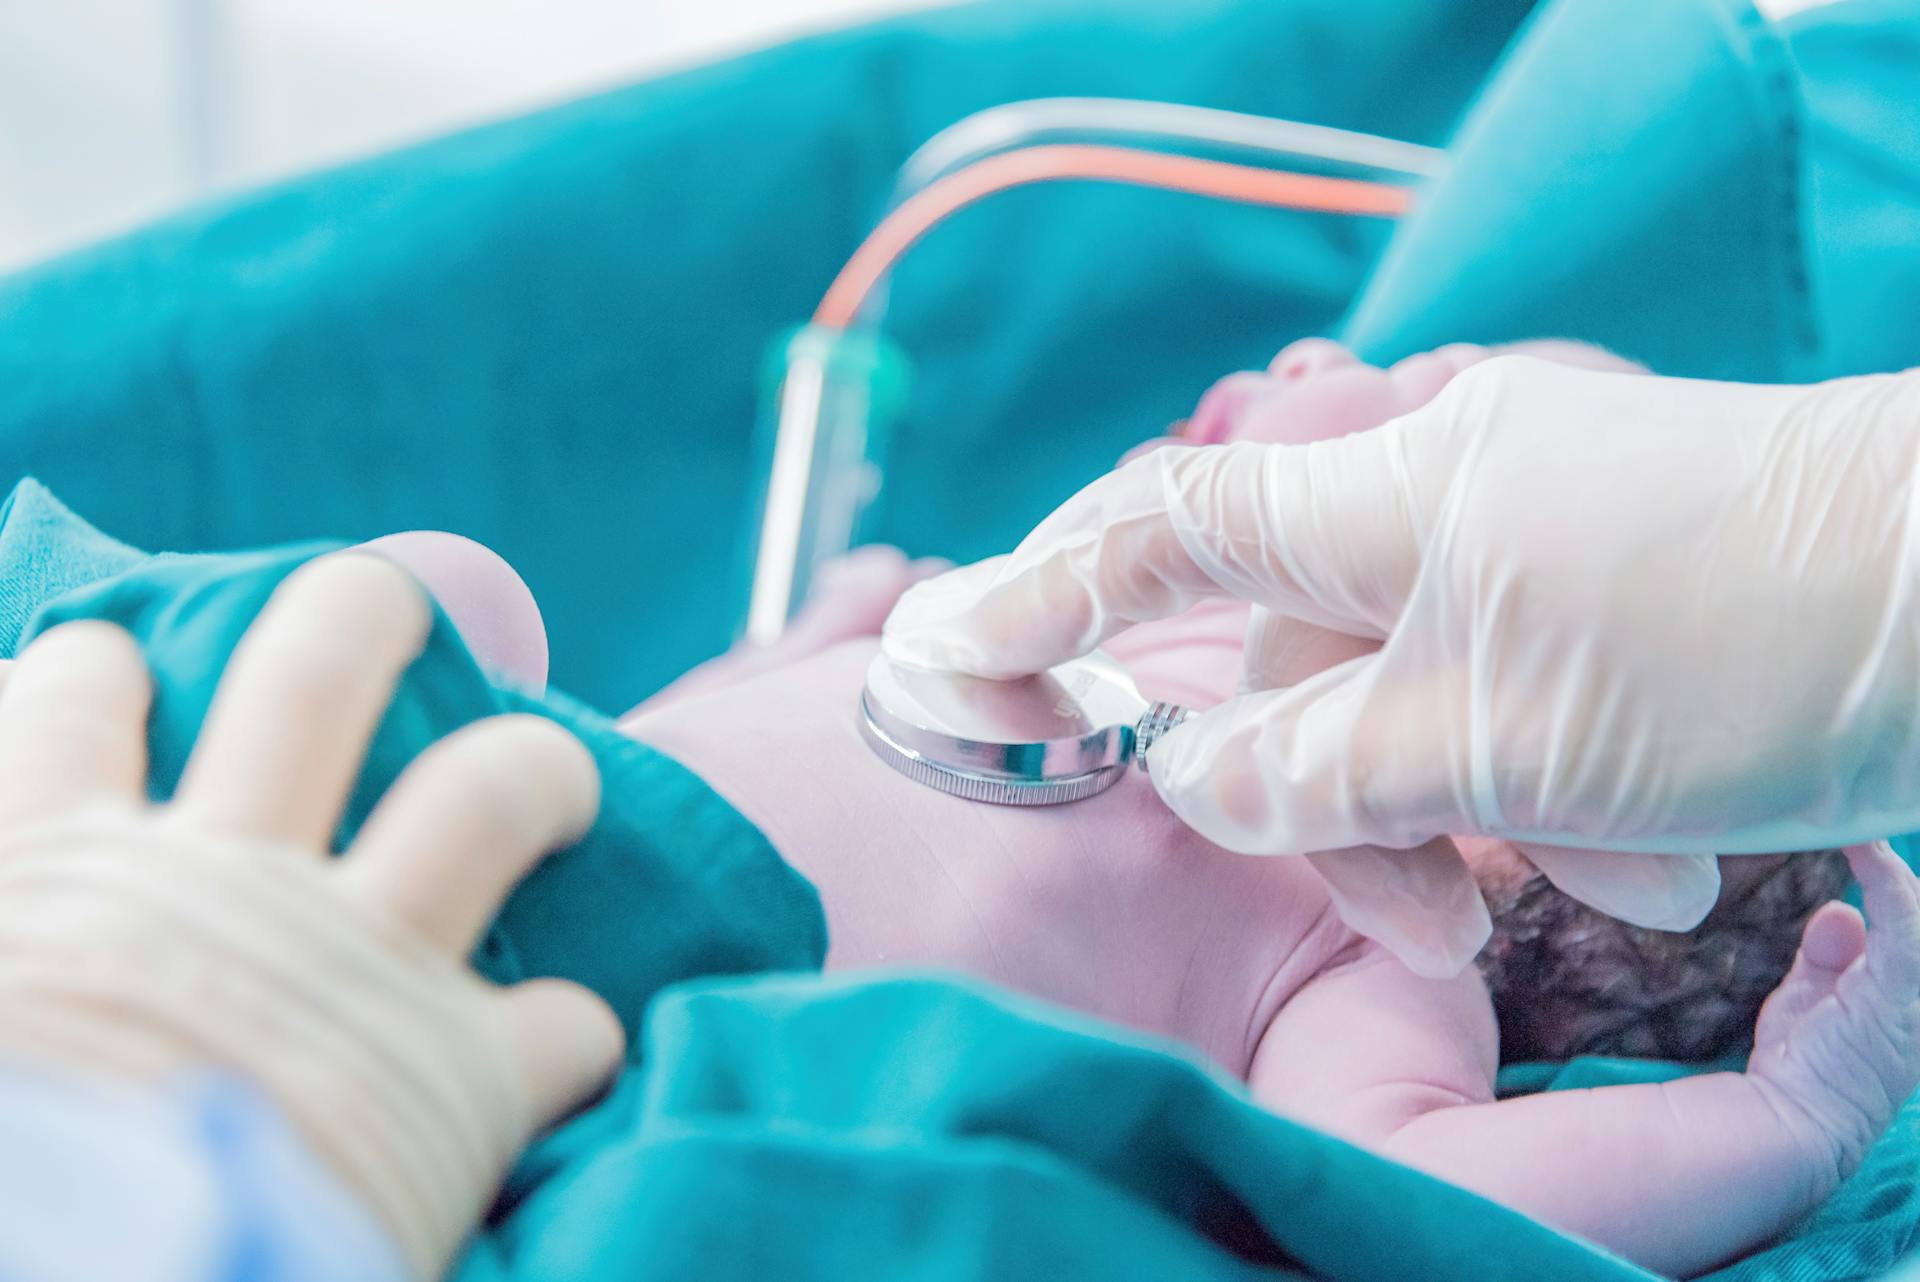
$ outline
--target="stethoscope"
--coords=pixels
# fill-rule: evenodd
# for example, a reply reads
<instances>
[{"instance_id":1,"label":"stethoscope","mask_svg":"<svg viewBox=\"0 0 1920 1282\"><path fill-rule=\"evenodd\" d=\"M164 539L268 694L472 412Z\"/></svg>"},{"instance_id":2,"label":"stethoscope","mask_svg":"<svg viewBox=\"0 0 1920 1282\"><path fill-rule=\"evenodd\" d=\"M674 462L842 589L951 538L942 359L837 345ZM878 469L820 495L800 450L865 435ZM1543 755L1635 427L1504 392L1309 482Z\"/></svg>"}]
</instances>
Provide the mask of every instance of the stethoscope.
<instances>
[{"instance_id":1,"label":"stethoscope","mask_svg":"<svg viewBox=\"0 0 1920 1282\"><path fill-rule=\"evenodd\" d=\"M1156 187L1271 207L1392 218L1410 207L1413 182L1444 172L1444 152L1390 139L1297 122L1174 104L1107 99L1048 99L997 106L950 126L916 151L903 168L889 211L836 278L810 324L782 341L762 423L768 482L751 532L753 575L744 632L748 642L766 644L780 636L819 564L850 549L881 484L888 427L904 396L905 357L879 333L885 281L894 263L936 223L968 204L1013 187L1067 178ZM1017 681L1003 682L916 670L878 656L870 667L859 710L861 730L883 761L911 779L958 797L1007 805L1045 805L1075 801L1109 789L1145 758L1154 741L1189 715L1179 706L1145 700L1119 664L1099 653Z\"/></svg>"},{"instance_id":2,"label":"stethoscope","mask_svg":"<svg viewBox=\"0 0 1920 1282\"><path fill-rule=\"evenodd\" d=\"M999 681L909 667L880 654L871 662L860 702L860 725L865 738L884 762L907 777L945 793L970 800L1021 806L1060 804L1090 797L1115 785L1133 765L1145 771L1147 751L1158 738L1190 715L1180 705L1145 700L1123 668L1104 653L1096 652L1027 678Z\"/></svg>"}]
</instances>

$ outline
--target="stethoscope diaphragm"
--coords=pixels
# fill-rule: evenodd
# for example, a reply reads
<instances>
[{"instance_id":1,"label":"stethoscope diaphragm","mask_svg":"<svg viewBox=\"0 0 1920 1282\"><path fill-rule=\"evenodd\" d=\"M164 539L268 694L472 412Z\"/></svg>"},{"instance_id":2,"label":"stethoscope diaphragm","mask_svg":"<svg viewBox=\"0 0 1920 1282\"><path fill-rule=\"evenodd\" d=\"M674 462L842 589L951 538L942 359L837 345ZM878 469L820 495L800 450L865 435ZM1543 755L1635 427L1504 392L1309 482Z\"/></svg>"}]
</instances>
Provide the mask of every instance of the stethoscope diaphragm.
<instances>
[{"instance_id":1,"label":"stethoscope diaphragm","mask_svg":"<svg viewBox=\"0 0 1920 1282\"><path fill-rule=\"evenodd\" d=\"M1002 681L920 669L877 655L870 665L859 711L862 733L884 762L907 777L951 795L1001 805L1050 805L1079 800L1111 788L1134 764L1145 770L1145 755L1154 740L1186 718L1187 711L1175 704L1145 700L1121 665L1097 651L1034 676Z\"/></svg>"}]
</instances>

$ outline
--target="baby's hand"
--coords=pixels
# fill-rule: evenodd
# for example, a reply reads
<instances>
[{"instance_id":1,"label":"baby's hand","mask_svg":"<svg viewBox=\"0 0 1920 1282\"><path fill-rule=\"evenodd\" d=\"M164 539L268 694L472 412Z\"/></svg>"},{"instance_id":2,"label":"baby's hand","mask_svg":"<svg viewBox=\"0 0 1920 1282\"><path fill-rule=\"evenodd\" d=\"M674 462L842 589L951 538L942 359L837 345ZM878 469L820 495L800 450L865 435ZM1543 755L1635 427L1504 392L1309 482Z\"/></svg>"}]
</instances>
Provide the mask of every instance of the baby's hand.
<instances>
[{"instance_id":1,"label":"baby's hand","mask_svg":"<svg viewBox=\"0 0 1920 1282\"><path fill-rule=\"evenodd\" d=\"M1848 848L1845 853L1862 890L1871 932L1857 910L1836 901L1823 906L1808 920L1794 966L1760 1012L1748 1073L1807 1131L1807 1140L1832 1167L1834 1183L1851 1174L1920 1082L1920 881L1884 841Z\"/></svg>"}]
</instances>

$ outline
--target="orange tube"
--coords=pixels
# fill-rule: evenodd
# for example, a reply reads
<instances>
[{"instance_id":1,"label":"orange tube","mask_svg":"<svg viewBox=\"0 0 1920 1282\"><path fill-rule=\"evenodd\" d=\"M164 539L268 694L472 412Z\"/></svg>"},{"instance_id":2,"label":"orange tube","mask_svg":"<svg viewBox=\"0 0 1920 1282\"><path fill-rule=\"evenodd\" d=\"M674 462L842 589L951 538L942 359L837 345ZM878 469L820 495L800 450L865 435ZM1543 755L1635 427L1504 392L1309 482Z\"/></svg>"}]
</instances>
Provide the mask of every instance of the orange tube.
<instances>
[{"instance_id":1,"label":"orange tube","mask_svg":"<svg viewBox=\"0 0 1920 1282\"><path fill-rule=\"evenodd\" d=\"M1392 218L1405 214L1412 201L1408 189L1390 184L1304 174L1117 146L1055 143L993 155L933 183L898 206L876 227L838 274L815 312L814 324L842 330L852 323L865 300L908 249L947 216L996 192L1044 181L1079 179L1105 181L1206 195L1239 202L1294 209Z\"/></svg>"}]
</instances>

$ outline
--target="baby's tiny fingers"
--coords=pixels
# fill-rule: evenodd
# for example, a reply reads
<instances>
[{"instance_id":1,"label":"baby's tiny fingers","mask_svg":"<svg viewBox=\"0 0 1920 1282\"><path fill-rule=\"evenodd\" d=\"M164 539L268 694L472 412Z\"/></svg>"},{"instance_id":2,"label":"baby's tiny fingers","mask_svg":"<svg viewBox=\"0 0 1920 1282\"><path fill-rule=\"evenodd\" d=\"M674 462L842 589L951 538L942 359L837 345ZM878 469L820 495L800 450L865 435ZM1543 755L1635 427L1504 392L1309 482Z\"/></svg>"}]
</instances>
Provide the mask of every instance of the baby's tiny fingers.
<instances>
[{"instance_id":1,"label":"baby's tiny fingers","mask_svg":"<svg viewBox=\"0 0 1920 1282\"><path fill-rule=\"evenodd\" d=\"M1846 847L1844 853L1861 890L1869 925L1867 947L1868 963L1883 982L1896 986L1895 996L1905 999L1920 997L1920 881L1885 841L1878 841Z\"/></svg>"},{"instance_id":2,"label":"baby's tiny fingers","mask_svg":"<svg viewBox=\"0 0 1920 1282\"><path fill-rule=\"evenodd\" d=\"M1761 1007L1754 1034L1755 1050L1774 1048L1782 1051L1793 1027L1833 991L1840 977L1865 948L1865 926L1857 910L1839 901L1831 901L1818 908L1807 920L1801 943L1787 975Z\"/></svg>"},{"instance_id":3,"label":"baby's tiny fingers","mask_svg":"<svg viewBox=\"0 0 1920 1282\"><path fill-rule=\"evenodd\" d=\"M1795 966L1803 961L1809 966L1835 976L1841 973L1864 952L1866 944L1866 926L1858 910L1838 899L1822 905L1810 916L1804 929L1800 953Z\"/></svg>"}]
</instances>

